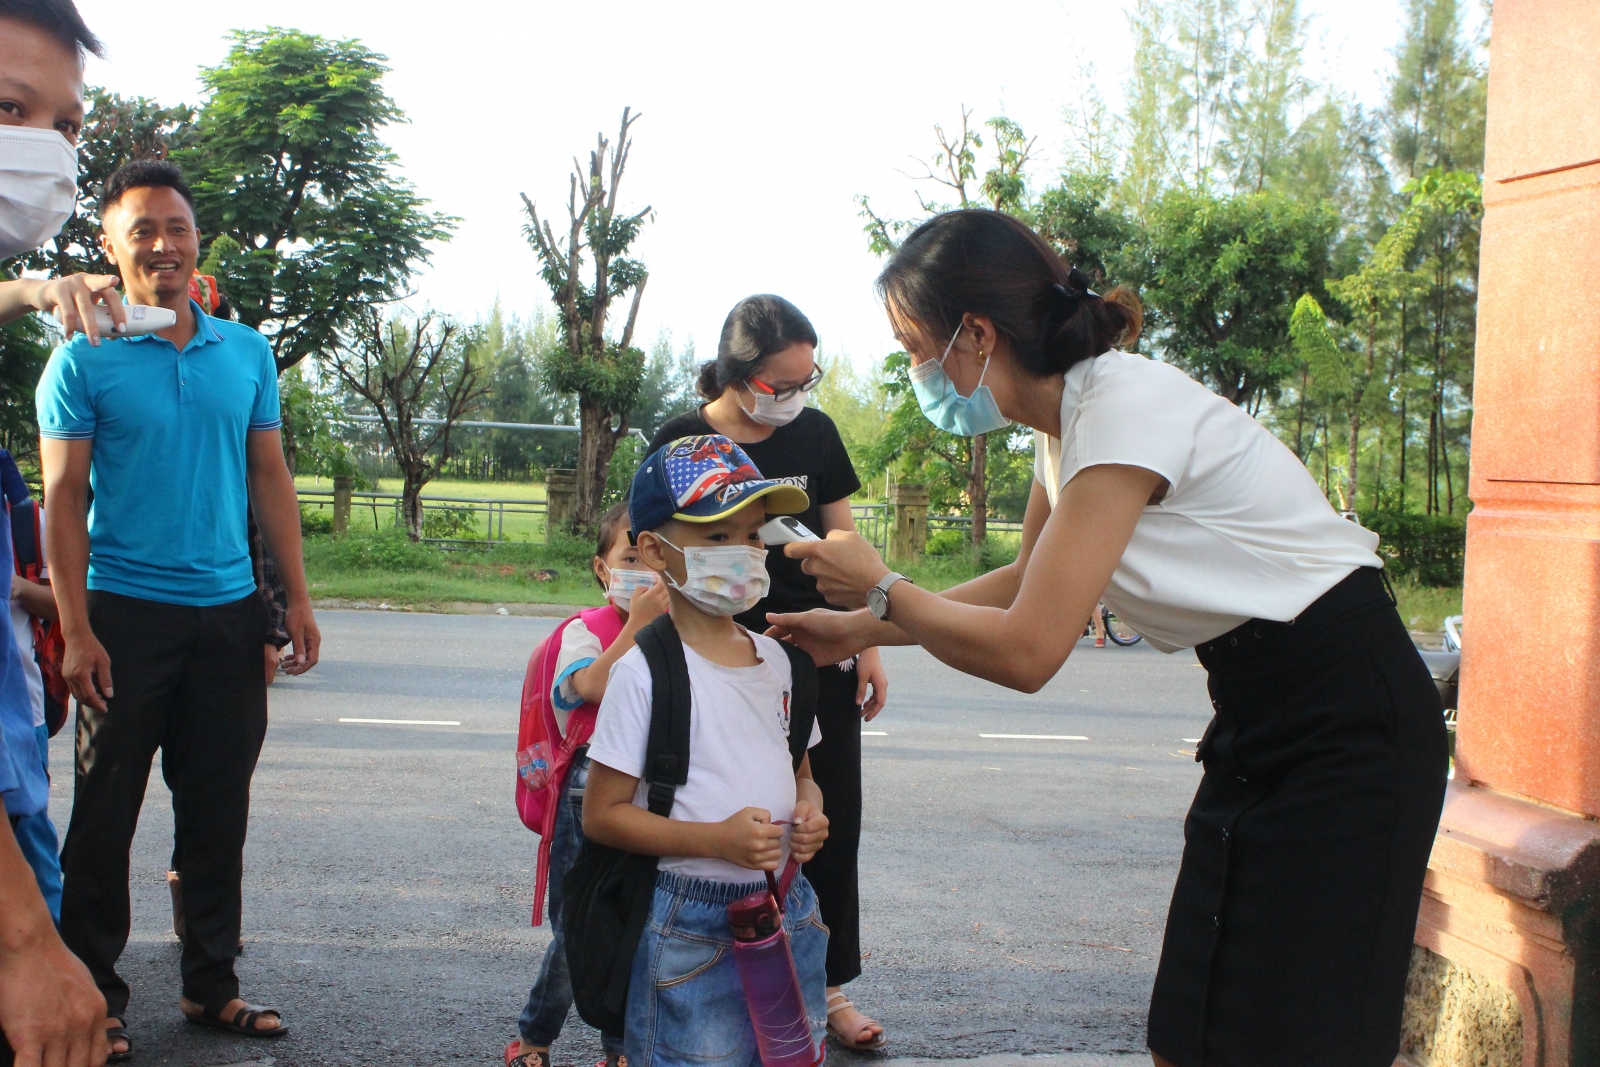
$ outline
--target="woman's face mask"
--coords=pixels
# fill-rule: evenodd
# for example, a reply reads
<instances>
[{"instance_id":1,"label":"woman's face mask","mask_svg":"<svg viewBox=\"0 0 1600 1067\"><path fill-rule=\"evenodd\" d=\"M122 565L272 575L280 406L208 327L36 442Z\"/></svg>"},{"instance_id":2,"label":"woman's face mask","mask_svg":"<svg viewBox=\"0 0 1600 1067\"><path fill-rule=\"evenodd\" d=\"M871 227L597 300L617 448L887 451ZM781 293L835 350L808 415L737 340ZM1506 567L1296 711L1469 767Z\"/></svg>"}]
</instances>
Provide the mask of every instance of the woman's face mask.
<instances>
[{"instance_id":1,"label":"woman's face mask","mask_svg":"<svg viewBox=\"0 0 1600 1067\"><path fill-rule=\"evenodd\" d=\"M1010 421L1000 412L989 388L982 384L988 363L984 364L978 384L969 396L960 395L943 367L962 328L959 324L939 361L927 361L910 368L909 377L923 415L940 430L961 436L974 437L1005 427Z\"/></svg>"},{"instance_id":2,"label":"woman's face mask","mask_svg":"<svg viewBox=\"0 0 1600 1067\"><path fill-rule=\"evenodd\" d=\"M765 567L766 550L743 545L679 547L657 534L661 541L684 555L687 579L680 585L667 572L661 572L664 579L702 611L713 616L733 616L750 609L767 594L770 580Z\"/></svg>"},{"instance_id":3,"label":"woman's face mask","mask_svg":"<svg viewBox=\"0 0 1600 1067\"><path fill-rule=\"evenodd\" d=\"M57 130L15 126L0 126L0 260L36 249L57 234L75 209L77 196L78 150Z\"/></svg>"},{"instance_id":4,"label":"woman's face mask","mask_svg":"<svg viewBox=\"0 0 1600 1067\"><path fill-rule=\"evenodd\" d=\"M794 420L805 407L807 396L806 391L798 390L781 400L775 395L771 395L746 381L744 388L753 401L753 410L736 397L736 401L753 422L773 426L783 426Z\"/></svg>"}]
</instances>

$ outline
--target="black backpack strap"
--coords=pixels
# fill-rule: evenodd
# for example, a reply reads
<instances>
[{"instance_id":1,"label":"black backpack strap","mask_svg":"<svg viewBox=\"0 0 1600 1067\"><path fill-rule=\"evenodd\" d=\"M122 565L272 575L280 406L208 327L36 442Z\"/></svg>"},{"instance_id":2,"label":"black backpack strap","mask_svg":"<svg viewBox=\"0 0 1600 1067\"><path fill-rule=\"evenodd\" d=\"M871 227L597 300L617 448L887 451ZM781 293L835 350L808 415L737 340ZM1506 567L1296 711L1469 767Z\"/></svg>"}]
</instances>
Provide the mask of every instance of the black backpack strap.
<instances>
[{"instance_id":1,"label":"black backpack strap","mask_svg":"<svg viewBox=\"0 0 1600 1067\"><path fill-rule=\"evenodd\" d=\"M691 709L691 692L686 659L681 640L668 614L663 614L637 634L636 641L650 669L652 684L652 710L644 773L648 789L648 811L664 817L670 817L677 787L686 783L688 774Z\"/></svg>"},{"instance_id":2,"label":"black backpack strap","mask_svg":"<svg viewBox=\"0 0 1600 1067\"><path fill-rule=\"evenodd\" d=\"M791 688L789 745L794 769L798 770L807 752L818 703L819 684L817 667L810 655L796 645L783 641L779 641L789 659L791 668Z\"/></svg>"}]
</instances>

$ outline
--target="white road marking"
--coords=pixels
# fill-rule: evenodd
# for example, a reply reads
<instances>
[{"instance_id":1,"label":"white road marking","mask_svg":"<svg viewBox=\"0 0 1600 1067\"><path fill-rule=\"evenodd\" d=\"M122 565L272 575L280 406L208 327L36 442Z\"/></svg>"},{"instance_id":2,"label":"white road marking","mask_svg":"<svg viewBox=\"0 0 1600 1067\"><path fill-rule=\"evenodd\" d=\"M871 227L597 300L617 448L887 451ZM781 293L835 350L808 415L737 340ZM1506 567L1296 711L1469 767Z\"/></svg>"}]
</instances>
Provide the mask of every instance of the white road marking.
<instances>
[{"instance_id":1,"label":"white road marking","mask_svg":"<svg viewBox=\"0 0 1600 1067\"><path fill-rule=\"evenodd\" d=\"M363 724L408 725L451 726L460 726L462 722L454 720L427 720L376 718L349 718L341 717L338 721L342 723Z\"/></svg>"},{"instance_id":2,"label":"white road marking","mask_svg":"<svg viewBox=\"0 0 1600 1067\"><path fill-rule=\"evenodd\" d=\"M887 732L883 731L861 731L861 736L874 736L879 737L888 736Z\"/></svg>"},{"instance_id":3,"label":"white road marking","mask_svg":"<svg viewBox=\"0 0 1600 1067\"><path fill-rule=\"evenodd\" d=\"M1040 740L1075 741L1085 741L1090 739L1086 736L1078 735L1038 735L1016 734L1002 734L980 733L980 738L991 739L1017 739Z\"/></svg>"},{"instance_id":4,"label":"white road marking","mask_svg":"<svg viewBox=\"0 0 1600 1067\"><path fill-rule=\"evenodd\" d=\"M1191 743L1198 744L1201 740L1201 738L1184 738L1180 740L1184 743Z\"/></svg>"}]
</instances>

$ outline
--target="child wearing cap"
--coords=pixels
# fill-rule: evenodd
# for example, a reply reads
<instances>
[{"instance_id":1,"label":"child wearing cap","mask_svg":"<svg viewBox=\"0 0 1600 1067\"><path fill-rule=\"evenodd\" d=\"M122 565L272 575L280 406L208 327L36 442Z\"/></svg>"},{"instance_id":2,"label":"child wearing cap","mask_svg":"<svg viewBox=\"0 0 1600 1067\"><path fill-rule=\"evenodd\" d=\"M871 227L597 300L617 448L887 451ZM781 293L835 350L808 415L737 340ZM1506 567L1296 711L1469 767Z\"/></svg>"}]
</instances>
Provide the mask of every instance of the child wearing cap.
<instances>
[{"instance_id":1,"label":"child wearing cap","mask_svg":"<svg viewBox=\"0 0 1600 1067\"><path fill-rule=\"evenodd\" d=\"M650 917L634 959L626 1010L625 1049L631 1067L682 1063L760 1065L755 1039L732 952L727 904L767 887L764 873L813 856L828 836L822 796L810 776L809 757L794 771L788 742L791 671L788 657L776 640L749 631L732 620L766 592L765 550L758 532L769 515L803 512L807 495L795 486L765 480L739 447L725 437L709 435L671 441L645 460L633 481L629 514L640 563L661 575L669 591L671 618L684 647L691 690L690 756L687 781L678 788L669 818L650 814L642 781L652 708L650 667L636 647L613 666L590 746L583 829L595 843L660 858ZM799 875L783 903L794 957L817 1048L825 1033L825 959L827 938L810 885ZM821 740L814 725L807 748Z\"/></svg>"}]
</instances>

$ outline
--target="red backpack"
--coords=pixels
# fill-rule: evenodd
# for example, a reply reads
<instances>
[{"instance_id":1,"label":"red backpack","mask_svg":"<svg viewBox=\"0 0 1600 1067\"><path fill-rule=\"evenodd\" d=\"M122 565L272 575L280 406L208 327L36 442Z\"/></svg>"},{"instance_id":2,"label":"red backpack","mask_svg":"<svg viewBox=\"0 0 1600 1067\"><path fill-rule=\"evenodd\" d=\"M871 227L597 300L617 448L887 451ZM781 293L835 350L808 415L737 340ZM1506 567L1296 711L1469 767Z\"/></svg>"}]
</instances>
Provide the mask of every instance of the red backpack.
<instances>
[{"instance_id":1,"label":"red backpack","mask_svg":"<svg viewBox=\"0 0 1600 1067\"><path fill-rule=\"evenodd\" d=\"M550 697L563 633L573 621L580 618L605 649L611 646L623 630L624 620L612 606L587 609L563 621L532 653L524 680L517 746L517 778L514 799L523 824L541 837L538 853L532 925L540 926L547 888L550 848L559 801L575 751L588 743L594 729L599 705L586 703L570 713L565 736L561 733Z\"/></svg>"}]
</instances>

